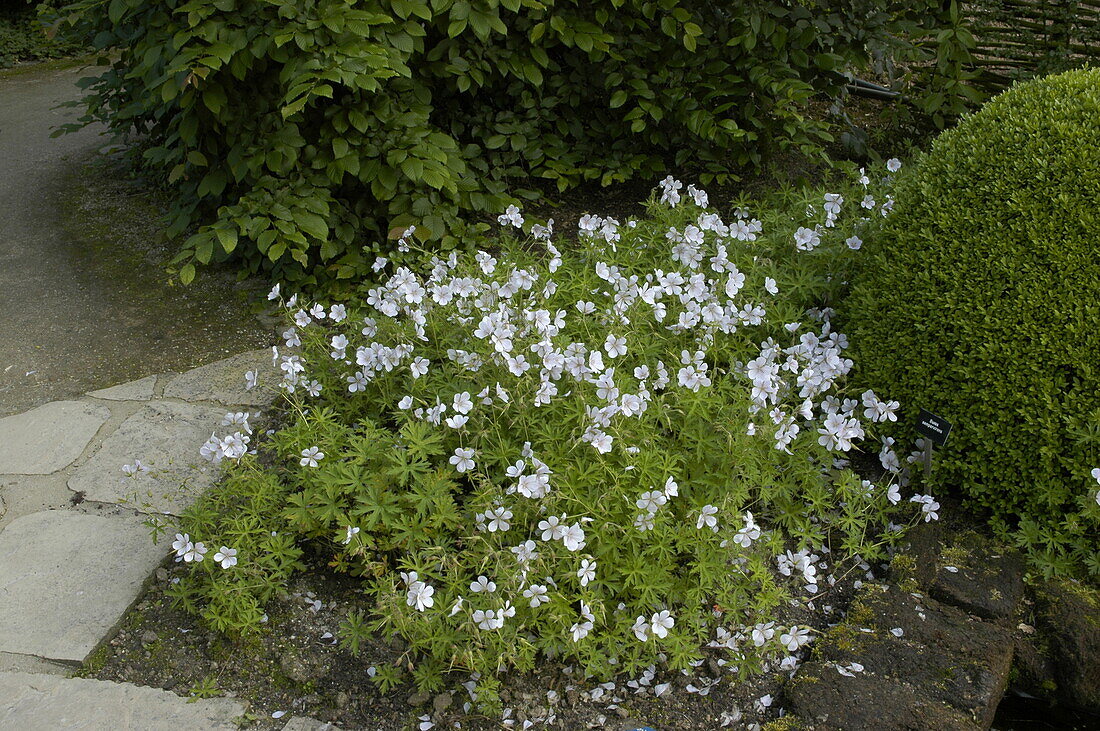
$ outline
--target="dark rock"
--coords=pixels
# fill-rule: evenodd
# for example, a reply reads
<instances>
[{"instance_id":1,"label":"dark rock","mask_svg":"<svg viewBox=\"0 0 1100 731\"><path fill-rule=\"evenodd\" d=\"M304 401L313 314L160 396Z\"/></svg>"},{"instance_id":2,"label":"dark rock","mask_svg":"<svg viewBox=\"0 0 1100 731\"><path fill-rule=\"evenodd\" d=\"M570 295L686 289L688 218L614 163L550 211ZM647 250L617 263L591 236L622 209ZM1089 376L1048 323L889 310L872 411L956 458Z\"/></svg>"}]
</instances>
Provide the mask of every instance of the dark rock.
<instances>
[{"instance_id":1,"label":"dark rock","mask_svg":"<svg viewBox=\"0 0 1100 731\"><path fill-rule=\"evenodd\" d=\"M785 708L800 718L806 728L818 730L861 731L971 731L979 727L974 721L946 704L921 696L910 686L865 673L849 677L841 676L833 666L814 661L802 665L794 679L785 688Z\"/></svg>"},{"instance_id":2,"label":"dark rock","mask_svg":"<svg viewBox=\"0 0 1100 731\"><path fill-rule=\"evenodd\" d=\"M150 645L158 641L158 636L156 632L151 630L146 630L141 637L141 642L145 645Z\"/></svg>"},{"instance_id":3,"label":"dark rock","mask_svg":"<svg viewBox=\"0 0 1100 731\"><path fill-rule=\"evenodd\" d=\"M903 551L891 563L890 581L907 589L926 591L939 601L955 606L985 619L1010 621L1023 595L1023 562L1019 554L973 532L953 535L940 523L921 523L909 531Z\"/></svg>"},{"instance_id":4,"label":"dark rock","mask_svg":"<svg viewBox=\"0 0 1100 731\"><path fill-rule=\"evenodd\" d=\"M1047 650L1039 639L1037 635L1018 632L1015 638L1015 644L1011 687L1024 692L1029 695L1054 700L1053 692L1057 687L1054 672L1054 665L1046 654Z\"/></svg>"},{"instance_id":5,"label":"dark rock","mask_svg":"<svg viewBox=\"0 0 1100 731\"><path fill-rule=\"evenodd\" d=\"M447 692L437 694L432 701L434 712L441 713L447 710L453 704L453 698L452 693Z\"/></svg>"},{"instance_id":6,"label":"dark rock","mask_svg":"<svg viewBox=\"0 0 1100 731\"><path fill-rule=\"evenodd\" d=\"M939 522L918 523L905 534L905 543L902 547L902 551L891 564L889 576L890 583L901 584L913 582L913 588L924 588L930 586L934 577L937 561L944 543L944 530Z\"/></svg>"},{"instance_id":7,"label":"dark rock","mask_svg":"<svg viewBox=\"0 0 1100 731\"><path fill-rule=\"evenodd\" d=\"M1090 710L1100 710L1100 592L1069 581L1047 581L1035 589L1036 608L1038 619L1038 629L1047 645L1047 654L1052 663L1059 698L1071 704Z\"/></svg>"},{"instance_id":8,"label":"dark rock","mask_svg":"<svg viewBox=\"0 0 1100 731\"><path fill-rule=\"evenodd\" d=\"M345 709L351 704L351 698L349 694L344 691L339 691L336 695L334 702L338 709Z\"/></svg>"},{"instance_id":9,"label":"dark rock","mask_svg":"<svg viewBox=\"0 0 1100 731\"><path fill-rule=\"evenodd\" d=\"M889 703L908 703L905 709L892 709L891 713L901 725L882 728L920 728L919 719L942 724L922 728L957 728L952 723L963 723L963 728L989 727L1008 682L1013 654L1013 636L1003 627L979 621L962 610L942 604L928 596L892 587L866 586L853 606L846 621L828 632L815 646L813 672L819 683L822 672L826 682L819 691L800 690L799 701L808 715L800 713L806 721L827 717L822 728L872 728L867 709L852 710L830 707L830 699L852 684L869 695L887 687ZM835 665L859 662L865 669L853 678L842 675ZM799 687L802 668L790 686ZM890 632L897 627L903 631L900 639Z\"/></svg>"},{"instance_id":10,"label":"dark rock","mask_svg":"<svg viewBox=\"0 0 1100 731\"><path fill-rule=\"evenodd\" d=\"M1016 554L1007 554L969 552L965 554L957 548L941 557L929 590L930 594L940 601L960 608L985 619L1000 620L1011 619L1023 595L1023 563Z\"/></svg>"},{"instance_id":11,"label":"dark rock","mask_svg":"<svg viewBox=\"0 0 1100 731\"><path fill-rule=\"evenodd\" d=\"M423 706L432 698L431 694L425 691L418 691L407 698L407 702L410 706L417 707Z\"/></svg>"},{"instance_id":12,"label":"dark rock","mask_svg":"<svg viewBox=\"0 0 1100 731\"><path fill-rule=\"evenodd\" d=\"M169 577L168 571L165 568L161 567L156 569L155 575L157 580L161 582L166 582Z\"/></svg>"}]
</instances>

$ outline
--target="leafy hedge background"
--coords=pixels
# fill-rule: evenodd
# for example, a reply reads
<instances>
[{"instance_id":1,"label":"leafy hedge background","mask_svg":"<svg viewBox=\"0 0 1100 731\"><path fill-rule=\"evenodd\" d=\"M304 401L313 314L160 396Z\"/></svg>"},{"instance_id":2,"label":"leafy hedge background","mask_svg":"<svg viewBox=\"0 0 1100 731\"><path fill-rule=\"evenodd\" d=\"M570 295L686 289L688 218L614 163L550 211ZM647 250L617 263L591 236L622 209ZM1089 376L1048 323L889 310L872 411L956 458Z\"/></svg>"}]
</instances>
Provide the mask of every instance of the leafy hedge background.
<instances>
[{"instance_id":1,"label":"leafy hedge background","mask_svg":"<svg viewBox=\"0 0 1100 731\"><path fill-rule=\"evenodd\" d=\"M301 286L362 275L387 234L416 222L418 235L449 248L463 235L458 213L498 212L516 196L536 196L513 182L543 179L563 190L590 179L606 184L636 178L653 179L674 166L694 168L703 184L728 181L779 149L816 153L830 137L823 124L806 118L807 104L815 94L834 98L846 81L840 72L867 62L867 47L885 41L901 16L917 12L891 0L755 0L721 3L699 0L329 0L308 3L283 0L77 0L61 10L70 29L98 49L118 52L111 68L89 84L87 120L101 119L119 133L138 132L148 140L142 161L176 188L170 235L192 231L178 261L185 282L194 276L194 265L234 257L250 272L266 269Z\"/></svg>"},{"instance_id":2,"label":"leafy hedge background","mask_svg":"<svg viewBox=\"0 0 1100 731\"><path fill-rule=\"evenodd\" d=\"M942 415L955 425L949 442L936 459L935 480L939 485L959 489L977 507L989 513L1002 533L1012 532L1047 571L1100 576L1100 506L1091 472L1100 460L1100 175L1100 69L1071 72L1016 86L938 138L911 174L898 180L896 211L866 243L867 254L843 312L861 380L898 398L907 413L901 423L913 423L920 406Z\"/></svg>"}]
</instances>

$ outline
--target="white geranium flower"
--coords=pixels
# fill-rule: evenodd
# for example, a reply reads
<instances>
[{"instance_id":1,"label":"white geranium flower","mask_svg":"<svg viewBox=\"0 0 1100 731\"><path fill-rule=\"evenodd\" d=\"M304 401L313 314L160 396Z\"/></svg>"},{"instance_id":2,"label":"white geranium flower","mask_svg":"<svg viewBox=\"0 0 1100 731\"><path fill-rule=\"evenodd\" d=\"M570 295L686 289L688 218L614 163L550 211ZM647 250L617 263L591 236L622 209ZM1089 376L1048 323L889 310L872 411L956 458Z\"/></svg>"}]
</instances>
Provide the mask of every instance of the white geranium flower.
<instances>
[{"instance_id":1,"label":"white geranium flower","mask_svg":"<svg viewBox=\"0 0 1100 731\"><path fill-rule=\"evenodd\" d=\"M660 507L667 503L668 498L664 491L653 490L643 493L636 501L636 505L639 509L647 511L651 513L656 513Z\"/></svg>"},{"instance_id":2,"label":"white geranium flower","mask_svg":"<svg viewBox=\"0 0 1100 731\"><path fill-rule=\"evenodd\" d=\"M235 549L227 547L223 545L214 556L214 561L220 563L222 569L227 569L236 565L238 561L237 557L238 551Z\"/></svg>"},{"instance_id":3,"label":"white geranium flower","mask_svg":"<svg viewBox=\"0 0 1100 731\"><path fill-rule=\"evenodd\" d=\"M496 591L497 585L487 577L482 575L470 584L470 590L475 593L479 593L483 592L488 593L493 593Z\"/></svg>"},{"instance_id":4,"label":"white geranium flower","mask_svg":"<svg viewBox=\"0 0 1100 731\"><path fill-rule=\"evenodd\" d=\"M410 370L414 379L416 379L424 375L428 372L428 368L430 364L430 361L422 357L416 357L410 365Z\"/></svg>"},{"instance_id":5,"label":"white geranium flower","mask_svg":"<svg viewBox=\"0 0 1100 731\"><path fill-rule=\"evenodd\" d=\"M185 533L181 534L175 534L175 539L171 546L176 552L177 557L182 558L192 545L189 534Z\"/></svg>"},{"instance_id":6,"label":"white geranium flower","mask_svg":"<svg viewBox=\"0 0 1100 731\"><path fill-rule=\"evenodd\" d=\"M620 356L624 356L627 352L626 341L625 337L619 337L609 334L606 339L604 345L604 349L610 358L614 358Z\"/></svg>"},{"instance_id":7,"label":"white geranium flower","mask_svg":"<svg viewBox=\"0 0 1100 731\"><path fill-rule=\"evenodd\" d=\"M342 542L344 545L348 545L352 540L354 536L360 532L360 528L357 526L352 526L348 525L350 526L346 526L346 533L345 537Z\"/></svg>"},{"instance_id":8,"label":"white geranium flower","mask_svg":"<svg viewBox=\"0 0 1100 731\"><path fill-rule=\"evenodd\" d=\"M463 415L468 414L473 408L474 404L470 392L463 392L454 395L452 405L453 410Z\"/></svg>"},{"instance_id":9,"label":"white geranium flower","mask_svg":"<svg viewBox=\"0 0 1100 731\"><path fill-rule=\"evenodd\" d=\"M938 512L940 505L931 495L915 495L910 498L910 502L915 502L920 503L922 512L925 522L930 522L934 520L938 520Z\"/></svg>"},{"instance_id":10,"label":"white geranium flower","mask_svg":"<svg viewBox=\"0 0 1100 731\"><path fill-rule=\"evenodd\" d=\"M493 610L475 610L472 615L472 619L476 622L479 628L483 630L495 630L504 627L504 617Z\"/></svg>"},{"instance_id":11,"label":"white geranium flower","mask_svg":"<svg viewBox=\"0 0 1100 731\"><path fill-rule=\"evenodd\" d=\"M319 450L318 446L312 446L301 451L300 466L316 467L318 466L318 462L324 458L325 454Z\"/></svg>"},{"instance_id":12,"label":"white geranium flower","mask_svg":"<svg viewBox=\"0 0 1100 731\"><path fill-rule=\"evenodd\" d=\"M509 205L504 214L498 216L498 222L502 225L510 225L518 229L523 227L524 219L520 213L520 209L514 205Z\"/></svg>"},{"instance_id":13,"label":"white geranium flower","mask_svg":"<svg viewBox=\"0 0 1100 731\"><path fill-rule=\"evenodd\" d=\"M594 627L594 623L591 621L585 620L587 621L575 623L571 628L570 631L573 642L578 642L586 637Z\"/></svg>"},{"instance_id":14,"label":"white geranium flower","mask_svg":"<svg viewBox=\"0 0 1100 731\"><path fill-rule=\"evenodd\" d=\"M780 644L790 652L795 652L810 641L809 628L792 626L785 632L780 635Z\"/></svg>"},{"instance_id":15,"label":"white geranium flower","mask_svg":"<svg viewBox=\"0 0 1100 731\"><path fill-rule=\"evenodd\" d=\"M132 477L141 474L149 472L150 468L142 463L139 459L135 459L132 464L123 465L122 472L126 475Z\"/></svg>"},{"instance_id":16,"label":"white geranium flower","mask_svg":"<svg viewBox=\"0 0 1100 731\"><path fill-rule=\"evenodd\" d=\"M538 527L542 532L541 538L545 541L558 540L564 538L566 527L561 523L561 519L557 516L551 515L538 523Z\"/></svg>"},{"instance_id":17,"label":"white geranium flower","mask_svg":"<svg viewBox=\"0 0 1100 731\"><path fill-rule=\"evenodd\" d=\"M536 609L542 604L550 601L547 595L547 589L545 585L536 585L529 586L523 593L523 596L530 600L530 607Z\"/></svg>"},{"instance_id":18,"label":"white geranium flower","mask_svg":"<svg viewBox=\"0 0 1100 731\"><path fill-rule=\"evenodd\" d=\"M208 550L205 546L203 542L198 542L193 544L188 544L187 550L182 557L185 562L202 562Z\"/></svg>"},{"instance_id":19,"label":"white geranium flower","mask_svg":"<svg viewBox=\"0 0 1100 731\"><path fill-rule=\"evenodd\" d=\"M455 449L454 454L449 459L450 464L454 466L459 473L463 473L472 470L475 465L474 459L475 451L473 448L460 448Z\"/></svg>"},{"instance_id":20,"label":"white geranium flower","mask_svg":"<svg viewBox=\"0 0 1100 731\"><path fill-rule=\"evenodd\" d=\"M653 614L650 620L650 630L654 636L662 639L668 636L669 630L674 626L675 621L669 610L663 610L660 612Z\"/></svg>"},{"instance_id":21,"label":"white geranium flower","mask_svg":"<svg viewBox=\"0 0 1100 731\"><path fill-rule=\"evenodd\" d=\"M596 567L597 565L594 559L591 560L586 558L581 561L580 569L577 571L577 575L580 581L582 587L587 586L590 581L594 580Z\"/></svg>"},{"instance_id":22,"label":"white geranium flower","mask_svg":"<svg viewBox=\"0 0 1100 731\"><path fill-rule=\"evenodd\" d=\"M886 163L887 170L892 173L896 172L900 169L902 165L901 161L897 158L889 158Z\"/></svg>"},{"instance_id":23,"label":"white geranium flower","mask_svg":"<svg viewBox=\"0 0 1100 731\"><path fill-rule=\"evenodd\" d=\"M817 247L821 242L820 235L816 230L803 227L799 227L795 233L794 237L796 249L804 251L810 251Z\"/></svg>"},{"instance_id":24,"label":"white geranium flower","mask_svg":"<svg viewBox=\"0 0 1100 731\"><path fill-rule=\"evenodd\" d=\"M525 541L517 545L511 546L510 552L516 555L516 560L521 564L528 564L536 560L539 556L539 552L535 550L535 541Z\"/></svg>"},{"instance_id":25,"label":"white geranium flower","mask_svg":"<svg viewBox=\"0 0 1100 731\"><path fill-rule=\"evenodd\" d=\"M716 515L718 511L717 507L709 504L702 507L697 522L697 528L702 530L705 526L713 531L717 532L718 528L717 526L718 522Z\"/></svg>"},{"instance_id":26,"label":"white geranium flower","mask_svg":"<svg viewBox=\"0 0 1100 731\"><path fill-rule=\"evenodd\" d=\"M490 532L504 532L510 530L510 522L513 517L513 512L503 507L498 507L485 512L485 516L488 521L487 530Z\"/></svg>"},{"instance_id":27,"label":"white geranium flower","mask_svg":"<svg viewBox=\"0 0 1100 731\"><path fill-rule=\"evenodd\" d=\"M422 581L417 580L410 583L407 592L407 604L421 612L434 605L434 600L433 595L436 589Z\"/></svg>"},{"instance_id":28,"label":"white geranium flower","mask_svg":"<svg viewBox=\"0 0 1100 731\"><path fill-rule=\"evenodd\" d=\"M585 534L579 523L574 523L565 529L562 539L565 546L569 551L574 552L579 550L585 546Z\"/></svg>"},{"instance_id":29,"label":"white geranium flower","mask_svg":"<svg viewBox=\"0 0 1100 731\"><path fill-rule=\"evenodd\" d=\"M887 497L890 503L894 505L899 504L901 497L899 486L896 484L891 484L887 491Z\"/></svg>"},{"instance_id":30,"label":"white geranium flower","mask_svg":"<svg viewBox=\"0 0 1100 731\"><path fill-rule=\"evenodd\" d=\"M759 648L774 637L775 631L773 622L756 624L751 632L751 637L755 646Z\"/></svg>"}]
</instances>

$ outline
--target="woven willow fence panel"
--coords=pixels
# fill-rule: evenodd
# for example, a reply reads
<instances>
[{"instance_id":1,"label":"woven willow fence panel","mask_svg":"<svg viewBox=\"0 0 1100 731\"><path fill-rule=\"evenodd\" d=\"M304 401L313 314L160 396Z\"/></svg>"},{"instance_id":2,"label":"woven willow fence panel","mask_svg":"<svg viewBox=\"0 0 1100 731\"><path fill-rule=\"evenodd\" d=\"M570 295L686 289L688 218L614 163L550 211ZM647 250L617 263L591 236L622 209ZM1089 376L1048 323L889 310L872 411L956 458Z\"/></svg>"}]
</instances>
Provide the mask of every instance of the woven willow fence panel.
<instances>
[{"instance_id":1,"label":"woven willow fence panel","mask_svg":"<svg viewBox=\"0 0 1100 731\"><path fill-rule=\"evenodd\" d=\"M1015 80L1081 66L1087 63L1100 66L1100 0L973 0L961 4L977 44L973 52L975 69L981 72L980 82L991 87L1005 86Z\"/></svg>"}]
</instances>

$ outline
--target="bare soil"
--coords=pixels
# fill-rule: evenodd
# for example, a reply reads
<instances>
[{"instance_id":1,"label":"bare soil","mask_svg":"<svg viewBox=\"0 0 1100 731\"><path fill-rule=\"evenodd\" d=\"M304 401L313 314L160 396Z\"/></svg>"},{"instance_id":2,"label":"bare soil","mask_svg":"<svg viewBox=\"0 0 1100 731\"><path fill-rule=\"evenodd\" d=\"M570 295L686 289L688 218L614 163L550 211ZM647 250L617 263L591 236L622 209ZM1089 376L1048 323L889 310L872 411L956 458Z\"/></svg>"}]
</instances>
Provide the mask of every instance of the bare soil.
<instances>
[{"instance_id":1,"label":"bare soil","mask_svg":"<svg viewBox=\"0 0 1100 731\"><path fill-rule=\"evenodd\" d=\"M158 570L145 595L123 621L119 632L91 656L81 676L162 688L184 695L225 695L248 702L250 728L279 730L292 715L307 716L349 729L403 730L417 727L420 717L429 717L440 728L485 729L522 728L527 719L537 728L628 730L645 726L665 730L717 729L732 716L734 729L777 718L781 688L791 673L775 668L757 677L742 681L718 665L719 654L713 650L692 675L658 671L639 692L626 684L635 678L617 678L613 688L584 680L559 663L547 662L534 674L504 674L501 695L506 710L502 716L489 717L463 705L472 698L462 684L469 676L454 673L440 693L419 693L410 682L384 693L371 680L373 669L388 663L407 663L400 641L374 640L361 647L358 657L338 641L340 624L352 610L368 608L356 580L333 572L316 558L269 606L266 628L258 637L238 641L205 628L197 618L173 607L164 590L187 569L174 565ZM802 603L783 609L780 624L803 623L823 632L841 619L854 590L852 581L865 577L857 570L817 597L811 609ZM770 693L776 703L765 714L754 710L754 701ZM667 692L657 699L651 689L660 683L672 683ZM709 689L705 695L687 688Z\"/></svg>"}]
</instances>

